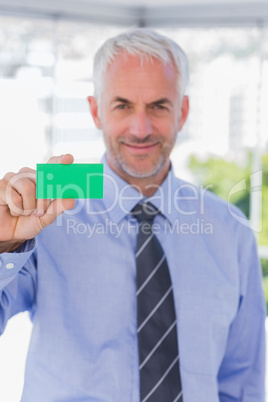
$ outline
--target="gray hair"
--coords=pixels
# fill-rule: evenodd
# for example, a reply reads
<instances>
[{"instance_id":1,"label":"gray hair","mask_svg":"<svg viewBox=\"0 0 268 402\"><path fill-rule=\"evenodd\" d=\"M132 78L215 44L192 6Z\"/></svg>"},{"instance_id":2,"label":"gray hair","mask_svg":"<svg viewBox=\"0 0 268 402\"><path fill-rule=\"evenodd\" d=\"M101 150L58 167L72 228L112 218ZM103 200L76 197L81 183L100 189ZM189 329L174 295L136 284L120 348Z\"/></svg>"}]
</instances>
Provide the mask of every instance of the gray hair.
<instances>
[{"instance_id":1,"label":"gray hair","mask_svg":"<svg viewBox=\"0 0 268 402\"><path fill-rule=\"evenodd\" d=\"M94 90L94 94L98 102L100 101L103 89L104 77L108 66L119 53L125 52L131 55L137 55L141 57L141 62L145 59L150 59L153 57L161 61L165 64L174 63L178 73L178 93L181 99L184 97L189 78L189 72L188 59L186 55L179 45L172 40L148 28L136 28L123 33L109 39L100 47L95 56L94 61L93 74Z\"/></svg>"}]
</instances>

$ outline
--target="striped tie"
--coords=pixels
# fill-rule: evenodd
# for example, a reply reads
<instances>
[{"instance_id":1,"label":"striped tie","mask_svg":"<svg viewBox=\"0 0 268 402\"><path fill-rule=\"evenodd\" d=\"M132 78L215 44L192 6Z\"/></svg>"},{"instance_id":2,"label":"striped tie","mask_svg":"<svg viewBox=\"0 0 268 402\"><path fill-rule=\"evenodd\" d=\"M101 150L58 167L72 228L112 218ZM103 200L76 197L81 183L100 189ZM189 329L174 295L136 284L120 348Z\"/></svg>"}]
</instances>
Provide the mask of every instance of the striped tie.
<instances>
[{"instance_id":1,"label":"striped tie","mask_svg":"<svg viewBox=\"0 0 268 402\"><path fill-rule=\"evenodd\" d=\"M176 321L172 286L167 262L161 245L152 231L153 219L159 211L150 203L138 204L131 212L139 222L139 230L137 240L136 265L137 265L137 312L139 352L140 386L140 402L182 402L182 391L179 367L179 359L177 338Z\"/></svg>"}]
</instances>

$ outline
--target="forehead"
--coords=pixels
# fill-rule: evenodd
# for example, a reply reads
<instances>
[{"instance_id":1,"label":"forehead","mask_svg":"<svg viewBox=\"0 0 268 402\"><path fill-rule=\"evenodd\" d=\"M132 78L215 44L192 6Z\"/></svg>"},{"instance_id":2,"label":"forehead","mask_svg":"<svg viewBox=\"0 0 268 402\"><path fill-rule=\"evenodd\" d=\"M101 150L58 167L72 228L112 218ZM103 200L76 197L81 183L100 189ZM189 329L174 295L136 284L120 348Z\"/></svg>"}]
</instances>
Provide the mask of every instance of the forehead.
<instances>
[{"instance_id":1,"label":"forehead","mask_svg":"<svg viewBox=\"0 0 268 402\"><path fill-rule=\"evenodd\" d=\"M115 58L108 66L104 79L105 79L104 91L107 95L111 91L122 91L127 93L134 90L139 91L139 90L148 91L159 90L168 92L177 88L177 72L173 62L165 63L153 57L147 58L142 58L139 56L130 55L126 53L120 53Z\"/></svg>"}]
</instances>

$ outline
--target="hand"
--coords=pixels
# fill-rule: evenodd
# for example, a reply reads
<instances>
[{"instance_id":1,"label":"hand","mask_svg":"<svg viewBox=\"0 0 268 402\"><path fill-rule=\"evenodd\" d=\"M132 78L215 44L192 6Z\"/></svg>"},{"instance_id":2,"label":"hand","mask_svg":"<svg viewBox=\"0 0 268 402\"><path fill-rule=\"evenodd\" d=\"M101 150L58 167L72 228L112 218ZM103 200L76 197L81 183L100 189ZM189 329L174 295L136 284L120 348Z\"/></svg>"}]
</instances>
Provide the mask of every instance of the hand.
<instances>
[{"instance_id":1,"label":"hand","mask_svg":"<svg viewBox=\"0 0 268 402\"><path fill-rule=\"evenodd\" d=\"M66 199L44 200L36 199L36 171L29 168L23 168L17 174L8 172L0 182L0 252L12 252L28 239L32 239L44 228L55 221L56 218L66 210L73 208L75 204L74 199ZM73 163L73 156L67 153L66 155L50 158L48 163L56 163L69 164Z\"/></svg>"}]
</instances>

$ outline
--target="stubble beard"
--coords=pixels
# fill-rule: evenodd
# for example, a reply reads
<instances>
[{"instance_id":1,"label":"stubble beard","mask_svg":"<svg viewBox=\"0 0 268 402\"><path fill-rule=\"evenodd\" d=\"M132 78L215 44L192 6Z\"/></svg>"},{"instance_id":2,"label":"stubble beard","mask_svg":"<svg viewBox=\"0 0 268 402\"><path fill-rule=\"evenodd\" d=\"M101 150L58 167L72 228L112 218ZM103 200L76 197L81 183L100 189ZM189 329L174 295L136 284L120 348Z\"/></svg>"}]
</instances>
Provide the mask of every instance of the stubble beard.
<instances>
[{"instance_id":1,"label":"stubble beard","mask_svg":"<svg viewBox=\"0 0 268 402\"><path fill-rule=\"evenodd\" d=\"M116 167L118 171L122 173L123 176L126 175L133 178L140 179L144 179L148 178L153 177L161 170L166 163L169 158L170 153L175 143L175 138L172 145L164 144L163 140L160 136L158 140L161 148L161 152L159 154L159 158L152 161L151 163L151 167L146 170L139 168L139 162L143 163L142 162L146 159L151 157L147 155L137 155L134 163L129 162L122 152L120 152L120 145L124 142L119 139L117 143L118 144L117 148L113 147L111 143L104 138L105 143L107 152L112 162ZM138 141L136 140L131 143L143 143L145 146L148 141Z\"/></svg>"},{"instance_id":2,"label":"stubble beard","mask_svg":"<svg viewBox=\"0 0 268 402\"><path fill-rule=\"evenodd\" d=\"M118 168L123 172L129 176L139 179L148 178L154 176L161 170L164 165L166 161L163 156L164 155L161 155L161 159L157 161L153 164L151 168L144 171L144 169L139 169L138 166L137 167L132 165L126 161L125 162L125 158L120 154L118 154L113 156ZM143 161L146 157L137 157L137 165L139 164L139 161Z\"/></svg>"}]
</instances>

